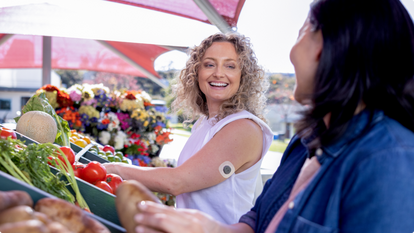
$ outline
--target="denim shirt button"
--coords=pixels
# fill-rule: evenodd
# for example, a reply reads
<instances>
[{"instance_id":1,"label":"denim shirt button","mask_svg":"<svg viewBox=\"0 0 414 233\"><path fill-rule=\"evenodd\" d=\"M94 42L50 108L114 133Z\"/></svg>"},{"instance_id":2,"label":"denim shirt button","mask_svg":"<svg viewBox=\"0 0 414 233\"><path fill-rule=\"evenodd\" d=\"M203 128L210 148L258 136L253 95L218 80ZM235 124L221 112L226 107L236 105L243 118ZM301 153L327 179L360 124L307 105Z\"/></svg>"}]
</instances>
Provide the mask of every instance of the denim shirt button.
<instances>
[{"instance_id":1,"label":"denim shirt button","mask_svg":"<svg viewBox=\"0 0 414 233\"><path fill-rule=\"evenodd\" d=\"M294 207L294 203L295 202L291 201L288 206L289 209L293 209Z\"/></svg>"},{"instance_id":2,"label":"denim shirt button","mask_svg":"<svg viewBox=\"0 0 414 233\"><path fill-rule=\"evenodd\" d=\"M319 147L316 151L316 155L319 156L321 156L323 154L323 150L320 148Z\"/></svg>"}]
</instances>

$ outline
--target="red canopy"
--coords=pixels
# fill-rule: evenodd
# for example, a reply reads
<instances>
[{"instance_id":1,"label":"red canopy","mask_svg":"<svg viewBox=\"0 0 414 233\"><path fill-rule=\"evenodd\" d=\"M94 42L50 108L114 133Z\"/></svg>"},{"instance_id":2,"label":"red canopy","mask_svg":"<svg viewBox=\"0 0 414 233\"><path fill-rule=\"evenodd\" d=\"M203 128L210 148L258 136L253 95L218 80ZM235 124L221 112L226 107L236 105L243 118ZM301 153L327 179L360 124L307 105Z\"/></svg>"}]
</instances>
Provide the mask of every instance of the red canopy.
<instances>
[{"instance_id":1,"label":"red canopy","mask_svg":"<svg viewBox=\"0 0 414 233\"><path fill-rule=\"evenodd\" d=\"M100 42L95 40L57 37L52 37L52 69L72 69L89 70L128 74L143 77L148 76L124 60L118 54L101 43L106 43L111 47L131 60L155 76L159 78L158 74L154 69L153 63L158 56L170 50L170 49L162 46L147 44L108 41L104 42ZM0 68L42 68L42 36L26 35L14 35L0 46ZM0 40L6 36L6 34L0 34Z\"/></svg>"},{"instance_id":2,"label":"red canopy","mask_svg":"<svg viewBox=\"0 0 414 233\"><path fill-rule=\"evenodd\" d=\"M164 12L193 19L201 21L206 23L210 23L206 16L194 2L193 0L107 0L109 1L132 5L145 8ZM211 4L222 17L227 21L230 26L235 27L237 23L240 12L244 4L245 0L208 0Z\"/></svg>"}]
</instances>

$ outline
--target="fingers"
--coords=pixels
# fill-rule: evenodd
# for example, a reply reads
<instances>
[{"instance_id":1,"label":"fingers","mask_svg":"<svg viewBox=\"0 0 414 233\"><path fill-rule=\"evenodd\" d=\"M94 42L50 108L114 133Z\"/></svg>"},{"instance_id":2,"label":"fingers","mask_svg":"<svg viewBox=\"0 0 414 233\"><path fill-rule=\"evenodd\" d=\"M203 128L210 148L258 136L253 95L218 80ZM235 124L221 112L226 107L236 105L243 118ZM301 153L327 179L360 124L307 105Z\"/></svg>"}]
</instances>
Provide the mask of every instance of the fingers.
<instances>
[{"instance_id":1,"label":"fingers","mask_svg":"<svg viewBox=\"0 0 414 233\"><path fill-rule=\"evenodd\" d=\"M136 232L167 232L171 233L202 232L202 227L199 220L194 217L192 212L184 212L175 210L174 208L151 202L141 202L138 207L142 213L135 215L135 221L138 223L139 227L137 227Z\"/></svg>"},{"instance_id":2,"label":"fingers","mask_svg":"<svg viewBox=\"0 0 414 233\"><path fill-rule=\"evenodd\" d=\"M136 233L161 233L165 231L160 231L150 228L143 226L137 226L135 230Z\"/></svg>"}]
</instances>

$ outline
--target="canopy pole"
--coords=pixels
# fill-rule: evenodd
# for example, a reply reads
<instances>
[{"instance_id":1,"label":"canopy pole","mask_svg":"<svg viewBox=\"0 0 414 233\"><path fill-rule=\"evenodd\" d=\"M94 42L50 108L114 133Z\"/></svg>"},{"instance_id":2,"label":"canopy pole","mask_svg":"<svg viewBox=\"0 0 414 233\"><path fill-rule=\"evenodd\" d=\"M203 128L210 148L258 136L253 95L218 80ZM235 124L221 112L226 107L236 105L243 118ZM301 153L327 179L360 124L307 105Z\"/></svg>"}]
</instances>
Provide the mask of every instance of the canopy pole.
<instances>
[{"instance_id":1,"label":"canopy pole","mask_svg":"<svg viewBox=\"0 0 414 233\"><path fill-rule=\"evenodd\" d=\"M52 38L49 36L43 36L43 52L42 71L42 86L49 84L51 84L51 62L52 50L51 46Z\"/></svg>"},{"instance_id":2,"label":"canopy pole","mask_svg":"<svg viewBox=\"0 0 414 233\"><path fill-rule=\"evenodd\" d=\"M233 32L232 28L231 27L217 11L208 0L193 0L197 5L203 12L207 17L209 21L213 24L223 33Z\"/></svg>"},{"instance_id":3,"label":"canopy pole","mask_svg":"<svg viewBox=\"0 0 414 233\"><path fill-rule=\"evenodd\" d=\"M2 45L11 38L14 34L8 34L4 36L0 39L0 47Z\"/></svg>"},{"instance_id":4,"label":"canopy pole","mask_svg":"<svg viewBox=\"0 0 414 233\"><path fill-rule=\"evenodd\" d=\"M105 41L97 40L96 41L100 43L105 47L112 51L113 52L125 61L131 65L136 68L143 73L151 80L163 88L164 88L168 87L163 83L160 80L160 79L131 59L125 55L120 52L112 46L106 42Z\"/></svg>"}]
</instances>

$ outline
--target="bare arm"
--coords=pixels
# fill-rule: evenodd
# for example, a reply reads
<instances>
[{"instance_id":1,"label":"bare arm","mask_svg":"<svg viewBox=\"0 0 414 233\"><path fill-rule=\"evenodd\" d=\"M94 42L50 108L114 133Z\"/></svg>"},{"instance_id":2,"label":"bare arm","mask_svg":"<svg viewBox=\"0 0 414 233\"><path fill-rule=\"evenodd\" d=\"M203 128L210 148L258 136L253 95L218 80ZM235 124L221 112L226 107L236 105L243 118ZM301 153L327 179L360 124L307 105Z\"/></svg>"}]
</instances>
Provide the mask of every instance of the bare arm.
<instances>
[{"instance_id":1,"label":"bare arm","mask_svg":"<svg viewBox=\"0 0 414 233\"><path fill-rule=\"evenodd\" d=\"M230 233L254 233L253 229L245 223L239 223L231 225L226 225L216 221L212 217L197 210L185 209L174 209L174 208L159 204L150 202L145 202L137 206L141 211L141 213L135 216L135 220L139 225L135 231L140 233L147 232L157 232L180 233Z\"/></svg>"},{"instance_id":2,"label":"bare arm","mask_svg":"<svg viewBox=\"0 0 414 233\"><path fill-rule=\"evenodd\" d=\"M226 180L219 171L219 167L223 162L228 161L232 163L237 173L244 171L260 160L263 142L262 129L254 122L247 119L241 119L230 123L221 129L202 149L180 166L175 168L158 168L142 170L140 167L117 163L105 165L109 173L117 173L125 179L134 179L139 181L152 191L162 192L177 195L182 193L194 191L213 186Z\"/></svg>"}]
</instances>

